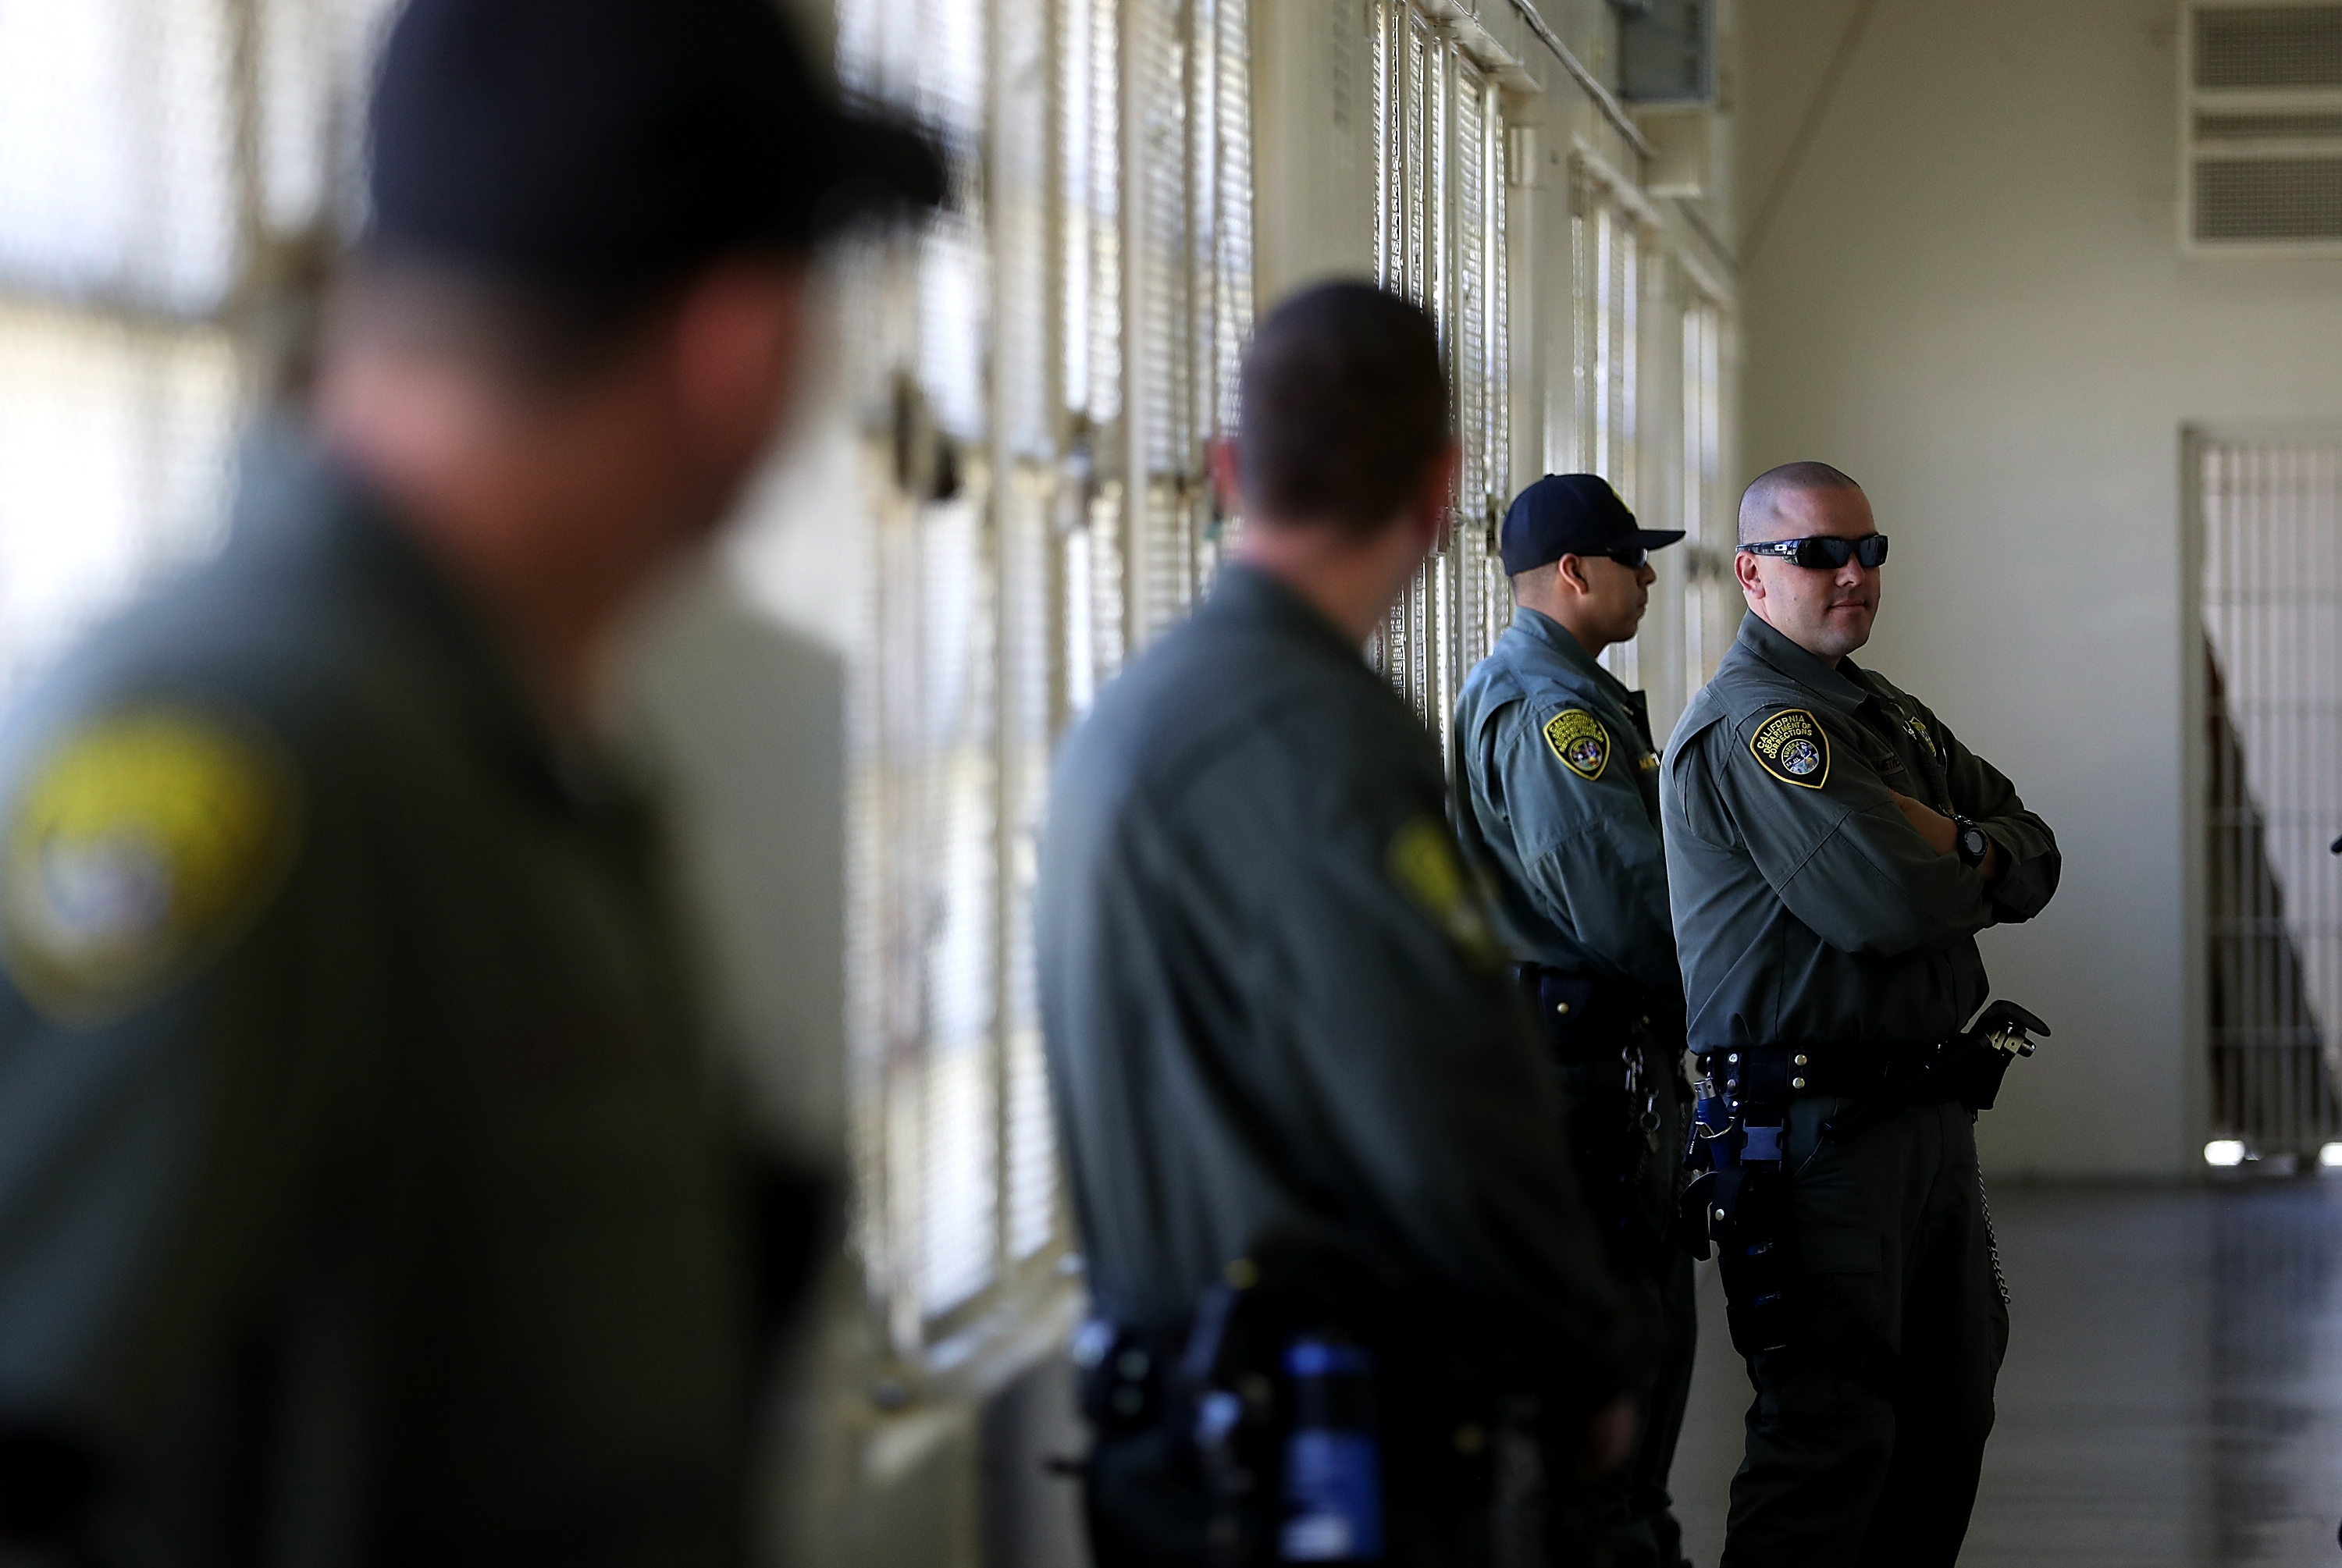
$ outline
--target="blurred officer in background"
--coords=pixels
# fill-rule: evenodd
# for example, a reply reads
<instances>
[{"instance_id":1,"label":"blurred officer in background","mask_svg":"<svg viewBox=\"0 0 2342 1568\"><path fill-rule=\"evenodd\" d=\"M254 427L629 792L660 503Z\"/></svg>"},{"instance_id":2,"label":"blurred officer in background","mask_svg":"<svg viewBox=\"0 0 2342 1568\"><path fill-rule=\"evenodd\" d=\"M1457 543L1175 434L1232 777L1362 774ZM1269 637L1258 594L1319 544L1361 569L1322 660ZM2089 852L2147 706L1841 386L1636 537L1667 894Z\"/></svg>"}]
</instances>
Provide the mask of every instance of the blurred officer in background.
<instances>
[{"instance_id":1,"label":"blurred officer in background","mask_svg":"<svg viewBox=\"0 0 2342 1568\"><path fill-rule=\"evenodd\" d=\"M1568 1173L1555 1084L1512 989L1508 962L1447 824L1439 751L1418 719L1361 658L1361 648L1437 539L1456 461L1436 331L1419 307L1361 284L1329 284L1293 297L1262 322L1243 369L1240 434L1216 461L1240 539L1205 604L1131 664L1066 745L1054 783L1036 912L1046 1047L1096 1313L1078 1347L1096 1440L1087 1473L1092 1542L1101 1565L1204 1563L1269 1561L1308 1557L1467 1565L1492 1560L1500 1456L1544 1440L1571 1467L1588 1445L1622 1453L1631 1422L1625 1327ZM1381 1474L1288 1463L1279 1483L1252 1462L1294 1460L1297 1423L1324 1438L1372 1428ZM1373 1383L1315 1403L1296 1383L1331 1365ZM1223 1428L1238 1420L1274 1426L1252 1449Z\"/></svg>"},{"instance_id":2,"label":"blurred officer in background","mask_svg":"<svg viewBox=\"0 0 2342 1568\"><path fill-rule=\"evenodd\" d=\"M1678 723L1661 776L1668 872L1694 1048L1706 1079L1698 1111L1718 1168L1694 1188L1717 1243L1734 1336L1757 1392L1732 1499L1724 1563L1730 1568L1953 1563L1973 1504L2008 1321L1973 1136L1975 1112L1990 1106L2007 1056L1965 1029L1989 994L1975 934L2037 914L2057 889L2061 857L2050 831L1996 768L1968 750L1926 705L1854 661L1877 614L1886 544L1862 489L1834 467L1800 462L1763 474L1743 496L1736 571L1749 608L1736 642Z\"/></svg>"},{"instance_id":3,"label":"blurred officer in background","mask_svg":"<svg viewBox=\"0 0 2342 1568\"><path fill-rule=\"evenodd\" d=\"M225 553L90 638L11 716L0 751L5 826L0 891L0 1541L32 1562L711 1565L742 1559L760 1262L751 1189L701 1044L646 811L596 764L582 724L596 660L617 616L666 564L705 541L765 452L797 387L809 257L824 234L858 211L933 202L941 173L918 139L840 115L764 0L415 0L391 32L371 107L371 224L321 358L315 429L250 454Z\"/></svg>"},{"instance_id":4,"label":"blurred officer in background","mask_svg":"<svg viewBox=\"0 0 2342 1568\"><path fill-rule=\"evenodd\" d=\"M1661 1326L1660 1360L1630 1463L1598 1483L1598 1528L1616 1564L1675 1568L1684 1561L1666 1483L1688 1397L1697 1323L1689 1253L1675 1240L1688 1085L1683 1075L1683 1012L1658 814L1657 762L1644 694L1629 690L1596 661L1607 647L1636 634L1655 577L1647 555L1683 538L1681 530L1646 530L1598 475L1546 475L1514 499L1499 543L1517 607L1511 625L1466 683L1454 720L1459 773L1458 835L1491 877L1521 986L1559 1062L1579 1186L1637 1315Z\"/></svg>"}]
</instances>

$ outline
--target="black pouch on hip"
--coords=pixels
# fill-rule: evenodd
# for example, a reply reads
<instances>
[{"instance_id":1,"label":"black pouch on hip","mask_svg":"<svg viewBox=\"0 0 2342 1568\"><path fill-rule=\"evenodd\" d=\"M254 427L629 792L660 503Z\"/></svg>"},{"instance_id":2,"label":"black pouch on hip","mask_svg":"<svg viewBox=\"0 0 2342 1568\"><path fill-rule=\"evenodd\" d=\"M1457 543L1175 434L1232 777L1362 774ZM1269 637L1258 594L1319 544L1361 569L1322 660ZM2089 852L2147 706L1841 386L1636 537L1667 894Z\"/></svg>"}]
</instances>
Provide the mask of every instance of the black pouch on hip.
<instances>
[{"instance_id":1,"label":"black pouch on hip","mask_svg":"<svg viewBox=\"0 0 2342 1568\"><path fill-rule=\"evenodd\" d=\"M1789 1177L1779 1160L1723 1163L1694 1182L1686 1206L1696 1197L1704 1211L1706 1233L1717 1250L1718 1266L1726 1298L1728 1325L1735 1348L1746 1356L1780 1348L1793 1338L1797 1314ZM1749 1130L1778 1136L1778 1128Z\"/></svg>"},{"instance_id":2,"label":"black pouch on hip","mask_svg":"<svg viewBox=\"0 0 2342 1568\"><path fill-rule=\"evenodd\" d=\"M2017 1056L2031 1056L2037 1048L2033 1036L2047 1037L2051 1031L2036 1015L2004 998L1990 1004L1952 1046L1958 1054L1957 1077L1962 1103L1973 1113L1992 1110L2009 1065Z\"/></svg>"}]
</instances>

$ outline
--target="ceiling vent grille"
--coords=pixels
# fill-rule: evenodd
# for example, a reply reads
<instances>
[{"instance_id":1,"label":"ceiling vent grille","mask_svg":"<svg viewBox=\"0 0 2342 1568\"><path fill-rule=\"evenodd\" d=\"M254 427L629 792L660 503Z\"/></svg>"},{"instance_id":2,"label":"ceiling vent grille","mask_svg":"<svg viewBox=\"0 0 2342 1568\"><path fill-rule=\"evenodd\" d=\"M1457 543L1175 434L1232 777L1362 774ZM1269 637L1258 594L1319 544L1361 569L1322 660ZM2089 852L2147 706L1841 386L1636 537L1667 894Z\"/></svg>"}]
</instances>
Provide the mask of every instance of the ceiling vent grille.
<instances>
[{"instance_id":1,"label":"ceiling vent grille","mask_svg":"<svg viewBox=\"0 0 2342 1568\"><path fill-rule=\"evenodd\" d=\"M2249 4L2226 0L2189 0L2183 29L2183 243L2188 249L2210 253L2297 252L2307 249L2342 249L2342 3Z\"/></svg>"}]
</instances>

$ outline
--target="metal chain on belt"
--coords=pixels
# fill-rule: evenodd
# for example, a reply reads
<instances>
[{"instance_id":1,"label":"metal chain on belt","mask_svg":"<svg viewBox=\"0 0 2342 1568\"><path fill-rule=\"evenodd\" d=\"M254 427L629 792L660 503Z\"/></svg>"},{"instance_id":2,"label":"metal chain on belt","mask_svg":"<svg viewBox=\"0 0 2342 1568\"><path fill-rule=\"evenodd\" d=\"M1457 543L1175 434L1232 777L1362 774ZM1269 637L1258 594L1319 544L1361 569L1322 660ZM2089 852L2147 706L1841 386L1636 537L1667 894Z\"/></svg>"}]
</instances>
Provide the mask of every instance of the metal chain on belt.
<instances>
[{"instance_id":1,"label":"metal chain on belt","mask_svg":"<svg viewBox=\"0 0 2342 1568\"><path fill-rule=\"evenodd\" d=\"M1994 1281L2000 1302L2005 1310L2010 1305L2010 1296L2004 1274L1988 1195L1980 1165L1977 1169L1979 1195Z\"/></svg>"}]
</instances>

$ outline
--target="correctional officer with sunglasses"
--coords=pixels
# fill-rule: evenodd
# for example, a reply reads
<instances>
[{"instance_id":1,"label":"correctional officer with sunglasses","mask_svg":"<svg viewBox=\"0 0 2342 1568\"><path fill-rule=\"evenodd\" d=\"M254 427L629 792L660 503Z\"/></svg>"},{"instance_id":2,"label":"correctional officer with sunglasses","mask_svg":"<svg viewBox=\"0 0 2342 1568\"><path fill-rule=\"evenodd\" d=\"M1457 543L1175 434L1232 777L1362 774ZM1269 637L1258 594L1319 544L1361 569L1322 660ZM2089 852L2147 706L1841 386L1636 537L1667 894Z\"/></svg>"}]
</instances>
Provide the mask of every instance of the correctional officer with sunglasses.
<instances>
[{"instance_id":1,"label":"correctional officer with sunglasses","mask_svg":"<svg viewBox=\"0 0 2342 1568\"><path fill-rule=\"evenodd\" d=\"M1638 1314L1659 1329L1659 1361L1630 1463L1593 1485L1587 1511L1617 1568L1675 1568L1684 1561L1666 1482L1688 1395L1696 1321L1690 1257L1673 1239L1687 1087L1683 1079L1683 1015L1658 814L1658 763L1645 700L1596 663L1605 649L1636 634L1655 577L1648 553L1681 540L1682 530L1644 530L1604 479L1586 474L1546 475L1520 493L1506 514L1500 543L1516 607L1512 624L1466 681L1455 717L1459 835L1494 884L1524 995L1541 1023L1563 1079L1577 1181Z\"/></svg>"},{"instance_id":2,"label":"correctional officer with sunglasses","mask_svg":"<svg viewBox=\"0 0 2342 1568\"><path fill-rule=\"evenodd\" d=\"M1734 1336L1757 1391L1729 1514L1724 1566L1954 1563L1974 1499L2008 1323L1972 1127L1998 1083L1976 1076L1977 1035L1961 1034L1989 993L1975 934L2037 914L2057 889L2061 862L2053 834L1999 771L1970 751L1927 705L1854 660L1877 616L1887 544L1856 482L1826 464L1799 462L1767 472L1743 496L1736 573L1749 608L1736 643L1677 724L1660 786L1676 933L1700 1071L1698 1213L1717 1243Z\"/></svg>"}]
</instances>

